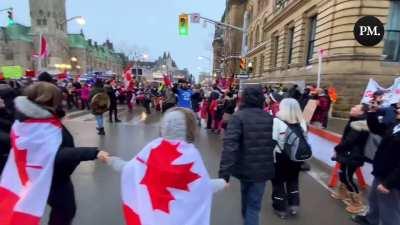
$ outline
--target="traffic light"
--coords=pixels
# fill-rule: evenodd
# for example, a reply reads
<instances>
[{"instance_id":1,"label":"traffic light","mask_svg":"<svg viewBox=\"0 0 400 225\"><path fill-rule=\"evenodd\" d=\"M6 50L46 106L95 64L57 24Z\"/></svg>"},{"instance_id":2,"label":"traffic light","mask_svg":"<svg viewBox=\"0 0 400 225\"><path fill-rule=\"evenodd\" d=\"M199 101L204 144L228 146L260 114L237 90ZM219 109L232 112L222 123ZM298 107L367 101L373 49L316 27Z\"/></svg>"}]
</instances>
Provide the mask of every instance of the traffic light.
<instances>
[{"instance_id":1,"label":"traffic light","mask_svg":"<svg viewBox=\"0 0 400 225\"><path fill-rule=\"evenodd\" d=\"M8 12L7 10L8 18L8 26L10 26L14 24L15 24L14 17L13 16L13 12L14 11L10 10Z\"/></svg>"},{"instance_id":2,"label":"traffic light","mask_svg":"<svg viewBox=\"0 0 400 225\"><path fill-rule=\"evenodd\" d=\"M189 16L186 14L181 14L179 17L179 35L183 37L185 37L189 35Z\"/></svg>"}]
</instances>

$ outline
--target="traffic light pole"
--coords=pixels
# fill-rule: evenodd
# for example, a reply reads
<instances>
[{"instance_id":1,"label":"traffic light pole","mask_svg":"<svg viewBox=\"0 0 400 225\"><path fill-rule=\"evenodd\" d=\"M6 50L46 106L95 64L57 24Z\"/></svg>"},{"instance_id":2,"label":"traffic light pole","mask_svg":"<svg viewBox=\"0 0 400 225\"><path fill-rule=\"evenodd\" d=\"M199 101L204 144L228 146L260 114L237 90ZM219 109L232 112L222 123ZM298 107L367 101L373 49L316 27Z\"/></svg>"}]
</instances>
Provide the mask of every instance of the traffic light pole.
<instances>
[{"instance_id":1,"label":"traffic light pole","mask_svg":"<svg viewBox=\"0 0 400 225\"><path fill-rule=\"evenodd\" d=\"M235 26L230 24L223 23L215 20L200 16L198 17L210 23L227 28L233 29L237 31L244 32L242 33L246 33L248 32L244 29L240 27ZM193 15L193 13L189 14L187 15Z\"/></svg>"},{"instance_id":2,"label":"traffic light pole","mask_svg":"<svg viewBox=\"0 0 400 225\"><path fill-rule=\"evenodd\" d=\"M2 9L1 8L0 12L11 10L12 12L13 8L11 6L10 8Z\"/></svg>"}]
</instances>

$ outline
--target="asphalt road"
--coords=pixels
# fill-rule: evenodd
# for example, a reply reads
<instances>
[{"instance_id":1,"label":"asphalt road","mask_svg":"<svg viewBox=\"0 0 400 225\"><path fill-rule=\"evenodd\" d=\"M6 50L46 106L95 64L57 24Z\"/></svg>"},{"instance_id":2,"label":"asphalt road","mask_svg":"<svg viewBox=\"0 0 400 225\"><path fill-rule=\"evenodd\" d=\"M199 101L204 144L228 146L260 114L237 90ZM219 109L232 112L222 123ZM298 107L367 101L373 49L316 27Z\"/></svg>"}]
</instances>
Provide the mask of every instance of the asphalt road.
<instances>
[{"instance_id":1,"label":"asphalt road","mask_svg":"<svg viewBox=\"0 0 400 225\"><path fill-rule=\"evenodd\" d=\"M106 123L106 137L100 137L96 135L94 118L90 114L79 112L69 116L64 122L74 135L78 146L99 146L112 154L127 160L132 158L145 144L159 135L158 122L161 116L156 113L147 117L139 109L132 112L121 110L120 117L124 122L117 124ZM78 209L73 225L116 225L123 224L120 196L120 180L118 174L99 162L86 162L81 164L73 175ZM349 220L349 216L344 210L344 205L331 199L329 195L329 191L307 173L302 173L301 178L301 204L300 213L297 217L286 220L279 219L273 214L271 204L270 183L264 196L261 223L263 225L337 225L354 224ZM240 212L240 190L238 181L233 179L231 187L227 190L216 194L214 199L211 225L238 225L243 224ZM196 144L202 155L211 176L215 177L217 173L221 151L221 138L202 129ZM324 174L320 171L313 169L313 174ZM47 223L47 216L42 221L43 225Z\"/></svg>"}]
</instances>

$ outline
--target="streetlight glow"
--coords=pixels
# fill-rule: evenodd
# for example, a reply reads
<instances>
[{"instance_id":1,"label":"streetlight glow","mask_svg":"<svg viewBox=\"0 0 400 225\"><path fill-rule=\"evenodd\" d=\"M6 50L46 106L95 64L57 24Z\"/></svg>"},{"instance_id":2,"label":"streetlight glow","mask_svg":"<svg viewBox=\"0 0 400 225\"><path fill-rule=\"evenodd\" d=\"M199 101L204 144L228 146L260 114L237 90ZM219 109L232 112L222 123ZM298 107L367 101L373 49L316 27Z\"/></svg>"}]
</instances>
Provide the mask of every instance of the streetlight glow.
<instances>
[{"instance_id":1,"label":"streetlight glow","mask_svg":"<svg viewBox=\"0 0 400 225\"><path fill-rule=\"evenodd\" d=\"M85 19L81 16L76 18L76 22L81 26L84 26L86 23Z\"/></svg>"}]
</instances>

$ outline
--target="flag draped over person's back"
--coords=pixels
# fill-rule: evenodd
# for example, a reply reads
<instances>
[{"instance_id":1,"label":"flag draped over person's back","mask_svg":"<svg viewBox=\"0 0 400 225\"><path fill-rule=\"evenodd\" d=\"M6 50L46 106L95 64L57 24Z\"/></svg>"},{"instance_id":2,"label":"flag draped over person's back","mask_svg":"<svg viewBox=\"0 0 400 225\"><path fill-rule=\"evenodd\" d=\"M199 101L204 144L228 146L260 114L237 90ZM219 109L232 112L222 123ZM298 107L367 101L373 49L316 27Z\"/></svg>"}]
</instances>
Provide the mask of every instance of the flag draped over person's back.
<instances>
[{"instance_id":1,"label":"flag draped over person's back","mask_svg":"<svg viewBox=\"0 0 400 225\"><path fill-rule=\"evenodd\" d=\"M210 221L210 214L213 191L211 181L200 155L194 145L181 141L170 141L160 138L150 143L133 159L124 167L122 175L122 196L124 212L127 225L209 225Z\"/></svg>"},{"instance_id":2,"label":"flag draped over person's back","mask_svg":"<svg viewBox=\"0 0 400 225\"><path fill-rule=\"evenodd\" d=\"M61 122L55 118L47 119L30 119L22 122L17 120L13 126L11 132L11 146L12 146L8 160L1 176L0 185L0 225L39 225L41 217L44 213L50 189L53 173L55 156L62 141L62 129Z\"/></svg>"}]
</instances>

